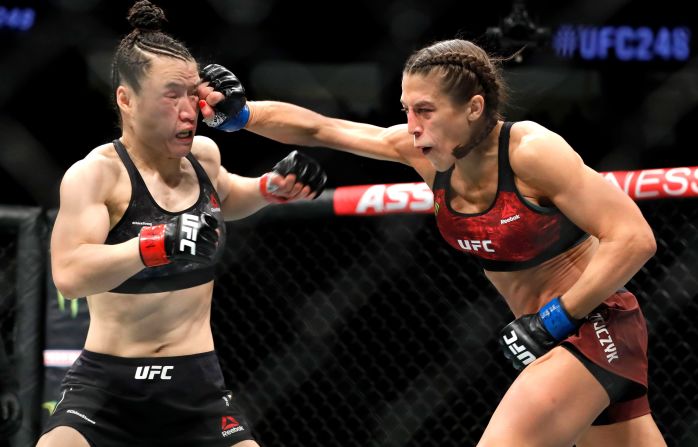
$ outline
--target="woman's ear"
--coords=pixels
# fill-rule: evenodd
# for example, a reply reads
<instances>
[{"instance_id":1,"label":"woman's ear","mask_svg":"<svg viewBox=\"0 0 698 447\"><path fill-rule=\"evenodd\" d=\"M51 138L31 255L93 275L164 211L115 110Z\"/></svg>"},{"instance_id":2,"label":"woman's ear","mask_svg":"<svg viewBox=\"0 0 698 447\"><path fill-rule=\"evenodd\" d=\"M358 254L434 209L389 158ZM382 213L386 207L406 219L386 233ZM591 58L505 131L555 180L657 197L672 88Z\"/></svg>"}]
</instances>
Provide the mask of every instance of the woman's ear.
<instances>
[{"instance_id":1,"label":"woman's ear","mask_svg":"<svg viewBox=\"0 0 698 447\"><path fill-rule=\"evenodd\" d=\"M469 121L476 121L482 115L484 111L485 102L483 96L478 94L473 96L469 101L467 111L468 116L467 117Z\"/></svg>"},{"instance_id":2,"label":"woman's ear","mask_svg":"<svg viewBox=\"0 0 698 447\"><path fill-rule=\"evenodd\" d=\"M127 86L121 85L116 89L116 103L118 108L124 113L130 113L133 106L132 102L133 100L132 96L132 92Z\"/></svg>"}]
</instances>

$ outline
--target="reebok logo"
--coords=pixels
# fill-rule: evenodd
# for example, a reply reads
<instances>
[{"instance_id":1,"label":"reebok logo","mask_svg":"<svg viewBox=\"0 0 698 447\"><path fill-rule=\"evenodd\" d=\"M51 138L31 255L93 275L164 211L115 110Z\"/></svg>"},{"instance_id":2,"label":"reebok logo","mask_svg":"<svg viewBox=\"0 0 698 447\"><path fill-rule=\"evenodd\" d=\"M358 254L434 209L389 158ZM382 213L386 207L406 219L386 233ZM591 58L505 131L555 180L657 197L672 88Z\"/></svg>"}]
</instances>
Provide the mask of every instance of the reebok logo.
<instances>
[{"instance_id":1,"label":"reebok logo","mask_svg":"<svg viewBox=\"0 0 698 447\"><path fill-rule=\"evenodd\" d=\"M517 220L520 219L520 215L516 214L516 215L503 219L500 220L500 224L503 225Z\"/></svg>"},{"instance_id":2,"label":"reebok logo","mask_svg":"<svg viewBox=\"0 0 698 447\"><path fill-rule=\"evenodd\" d=\"M228 429L236 427L240 425L233 416L223 416L222 418L221 425L221 429L224 430L228 430Z\"/></svg>"},{"instance_id":3,"label":"reebok logo","mask_svg":"<svg viewBox=\"0 0 698 447\"><path fill-rule=\"evenodd\" d=\"M73 414L91 423L92 424L96 424L96 422L92 420L83 414L75 410L70 409L66 411L66 413Z\"/></svg>"},{"instance_id":4,"label":"reebok logo","mask_svg":"<svg viewBox=\"0 0 698 447\"><path fill-rule=\"evenodd\" d=\"M221 422L222 436L226 437L230 435L244 430L244 426L240 425L240 424L234 417L230 416L222 416Z\"/></svg>"},{"instance_id":5,"label":"reebok logo","mask_svg":"<svg viewBox=\"0 0 698 447\"><path fill-rule=\"evenodd\" d=\"M149 365L145 366L138 366L136 370L134 378L138 380L152 380L158 377L163 380L168 380L172 379L172 376L168 374L174 369L174 366Z\"/></svg>"},{"instance_id":6,"label":"reebok logo","mask_svg":"<svg viewBox=\"0 0 698 447\"><path fill-rule=\"evenodd\" d=\"M610 365L612 361L620 359L617 350L610 333L607 328L604 320L600 313L594 313L589 316L589 320L593 323L593 327L597 338L606 355L607 361Z\"/></svg>"},{"instance_id":7,"label":"reebok logo","mask_svg":"<svg viewBox=\"0 0 698 447\"><path fill-rule=\"evenodd\" d=\"M218 201L213 193L210 194L210 199L209 201L211 205L211 211L215 211L214 212L220 211L220 206Z\"/></svg>"}]
</instances>

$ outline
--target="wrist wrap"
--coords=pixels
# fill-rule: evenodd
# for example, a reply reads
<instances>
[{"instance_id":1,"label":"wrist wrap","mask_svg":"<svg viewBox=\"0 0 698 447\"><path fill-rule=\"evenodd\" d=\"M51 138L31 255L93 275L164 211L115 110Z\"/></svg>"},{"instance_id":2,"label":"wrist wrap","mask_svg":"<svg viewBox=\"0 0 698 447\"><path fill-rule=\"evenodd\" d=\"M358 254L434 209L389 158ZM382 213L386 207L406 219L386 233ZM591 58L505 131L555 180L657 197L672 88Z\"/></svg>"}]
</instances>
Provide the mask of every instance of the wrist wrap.
<instances>
[{"instance_id":1,"label":"wrist wrap","mask_svg":"<svg viewBox=\"0 0 698 447\"><path fill-rule=\"evenodd\" d=\"M562 305L558 296L550 301L539 310L538 314L546 330L554 337L556 341L560 341L566 338L577 329L578 324L567 312Z\"/></svg>"},{"instance_id":2,"label":"wrist wrap","mask_svg":"<svg viewBox=\"0 0 698 447\"><path fill-rule=\"evenodd\" d=\"M166 224L140 228L139 236L139 250L142 262L147 267L152 267L171 263L167 256L165 246L165 234Z\"/></svg>"},{"instance_id":3,"label":"wrist wrap","mask_svg":"<svg viewBox=\"0 0 698 447\"><path fill-rule=\"evenodd\" d=\"M271 173L265 173L259 180L259 189L262 196L267 202L274 203L283 203L287 201L285 198L274 195L273 193L276 189L274 185L270 185L270 179ZM272 190L268 187L272 186Z\"/></svg>"},{"instance_id":4,"label":"wrist wrap","mask_svg":"<svg viewBox=\"0 0 698 447\"><path fill-rule=\"evenodd\" d=\"M236 116L232 116L218 126L218 129L230 132L236 131L244 128L248 121L249 121L250 113L249 107L246 103L244 106Z\"/></svg>"}]
</instances>

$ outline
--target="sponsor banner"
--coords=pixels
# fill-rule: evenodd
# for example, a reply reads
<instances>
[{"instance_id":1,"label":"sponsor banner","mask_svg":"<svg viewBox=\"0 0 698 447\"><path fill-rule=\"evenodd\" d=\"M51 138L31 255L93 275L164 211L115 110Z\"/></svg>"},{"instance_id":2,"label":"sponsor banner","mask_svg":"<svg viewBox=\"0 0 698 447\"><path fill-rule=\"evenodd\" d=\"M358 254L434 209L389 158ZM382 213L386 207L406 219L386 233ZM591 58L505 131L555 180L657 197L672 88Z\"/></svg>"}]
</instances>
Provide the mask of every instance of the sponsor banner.
<instances>
[{"instance_id":1,"label":"sponsor banner","mask_svg":"<svg viewBox=\"0 0 698 447\"><path fill-rule=\"evenodd\" d=\"M75 349L71 350L63 349L46 349L43 353L44 367L55 367L66 368L70 367L81 353L81 349Z\"/></svg>"},{"instance_id":2,"label":"sponsor banner","mask_svg":"<svg viewBox=\"0 0 698 447\"><path fill-rule=\"evenodd\" d=\"M375 215L397 213L429 213L433 211L433 196L431 191L425 183L404 183L400 184L385 184L352 186L336 188L334 194L334 210L336 215Z\"/></svg>"},{"instance_id":3,"label":"sponsor banner","mask_svg":"<svg viewBox=\"0 0 698 447\"><path fill-rule=\"evenodd\" d=\"M698 166L690 167L667 168L631 171L615 171L602 173L605 179L621 189L635 200L687 197L698 197Z\"/></svg>"},{"instance_id":4,"label":"sponsor banner","mask_svg":"<svg viewBox=\"0 0 698 447\"><path fill-rule=\"evenodd\" d=\"M378 215L400 213L433 213L433 195L426 183L402 183L392 184L361 185L335 188L333 206L336 215ZM635 200L687 197L698 197L698 166L689 167L666 168L631 171L613 171L600 173L605 179L623 191Z\"/></svg>"}]
</instances>

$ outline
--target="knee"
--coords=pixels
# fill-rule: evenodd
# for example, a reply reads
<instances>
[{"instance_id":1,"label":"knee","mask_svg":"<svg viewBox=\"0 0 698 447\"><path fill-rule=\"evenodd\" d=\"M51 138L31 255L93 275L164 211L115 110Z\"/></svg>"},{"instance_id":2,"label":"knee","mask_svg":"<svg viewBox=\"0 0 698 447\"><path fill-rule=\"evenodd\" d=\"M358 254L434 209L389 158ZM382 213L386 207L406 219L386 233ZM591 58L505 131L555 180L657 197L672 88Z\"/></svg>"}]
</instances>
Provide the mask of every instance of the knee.
<instances>
[{"instance_id":1,"label":"knee","mask_svg":"<svg viewBox=\"0 0 698 447\"><path fill-rule=\"evenodd\" d=\"M84 437L76 430L72 428L63 426L59 426L44 434L37 442L36 447L90 447L90 445Z\"/></svg>"},{"instance_id":2,"label":"knee","mask_svg":"<svg viewBox=\"0 0 698 447\"><path fill-rule=\"evenodd\" d=\"M521 444L521 440L512 437L506 433L498 433L495 431L492 431L485 433L479 441L476 447L510 447L514 446L521 447L526 444Z\"/></svg>"}]
</instances>

